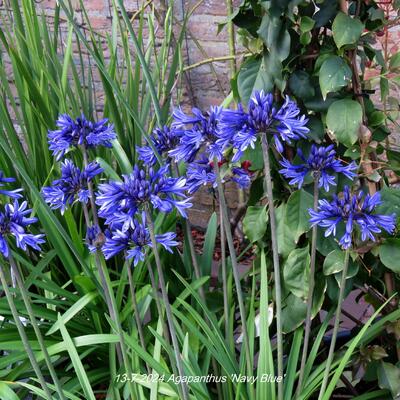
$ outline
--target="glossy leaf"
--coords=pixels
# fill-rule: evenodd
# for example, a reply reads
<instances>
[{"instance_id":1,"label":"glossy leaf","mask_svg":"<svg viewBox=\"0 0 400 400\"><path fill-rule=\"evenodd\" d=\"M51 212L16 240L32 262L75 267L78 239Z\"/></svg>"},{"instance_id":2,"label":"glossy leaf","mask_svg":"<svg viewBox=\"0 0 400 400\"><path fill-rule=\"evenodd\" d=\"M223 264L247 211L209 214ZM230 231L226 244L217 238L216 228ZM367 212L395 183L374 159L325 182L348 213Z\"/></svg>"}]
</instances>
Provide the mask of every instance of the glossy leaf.
<instances>
[{"instance_id":1,"label":"glossy leaf","mask_svg":"<svg viewBox=\"0 0 400 400\"><path fill-rule=\"evenodd\" d=\"M320 69L319 74L319 81L322 94L323 98L326 99L327 94L331 92L335 92L344 87L348 85L351 81L352 73L350 68L344 59L338 56L331 56L324 61Z\"/></svg>"},{"instance_id":2,"label":"glossy leaf","mask_svg":"<svg viewBox=\"0 0 400 400\"><path fill-rule=\"evenodd\" d=\"M359 103L353 100L347 99L343 99L335 102L329 107L326 120L328 128L339 142L349 147L353 145L357 141L360 127L362 122L362 109Z\"/></svg>"}]
</instances>

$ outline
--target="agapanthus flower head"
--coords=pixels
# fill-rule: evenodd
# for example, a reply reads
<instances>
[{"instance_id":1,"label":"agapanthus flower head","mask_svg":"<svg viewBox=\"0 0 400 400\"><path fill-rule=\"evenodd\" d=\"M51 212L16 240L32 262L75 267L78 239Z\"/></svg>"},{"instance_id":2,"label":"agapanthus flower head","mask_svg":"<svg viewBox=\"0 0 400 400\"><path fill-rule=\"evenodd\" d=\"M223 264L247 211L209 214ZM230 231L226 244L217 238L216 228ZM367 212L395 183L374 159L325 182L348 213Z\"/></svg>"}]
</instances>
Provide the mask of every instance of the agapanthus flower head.
<instances>
[{"instance_id":1,"label":"agapanthus flower head","mask_svg":"<svg viewBox=\"0 0 400 400\"><path fill-rule=\"evenodd\" d=\"M279 152L283 152L283 146L282 142L290 143L294 140L298 140L306 137L309 130L306 126L308 120L304 115L300 115L300 110L295 102L287 96L284 103L280 108L274 105L272 93L265 94L263 91L255 91L250 99L248 103L247 112L240 103L236 110L225 109L221 112L219 128L219 140L216 142L224 149L231 146L237 150L232 160L234 162L238 161L241 157L246 149L250 147L254 149L259 133L267 133L273 136L276 148Z\"/></svg>"},{"instance_id":2,"label":"agapanthus flower head","mask_svg":"<svg viewBox=\"0 0 400 400\"><path fill-rule=\"evenodd\" d=\"M103 119L97 122L93 122L87 119L83 114L79 117L74 119L67 114L61 114L56 122L58 129L48 132L48 136L49 148L57 158L57 160L61 159L69 148L75 146L84 146L88 148L99 146L112 147L111 143L116 137L113 124L108 124L108 119Z\"/></svg>"},{"instance_id":3,"label":"agapanthus flower head","mask_svg":"<svg viewBox=\"0 0 400 400\"><path fill-rule=\"evenodd\" d=\"M53 182L51 186L42 188L42 193L45 200L53 209L60 209L62 214L64 213L67 207L71 205L76 201L87 203L90 197L90 193L88 187L88 182L92 180L97 175L103 172L103 170L97 162L91 162L82 170L78 167L74 165L73 161L66 159L61 165L61 177Z\"/></svg>"},{"instance_id":4,"label":"agapanthus flower head","mask_svg":"<svg viewBox=\"0 0 400 400\"><path fill-rule=\"evenodd\" d=\"M379 192L372 195L364 195L362 191L352 194L349 187L345 186L343 193L339 196L335 194L331 202L324 199L319 201L319 206L318 211L309 210L311 217L310 222L312 226L318 225L325 228L325 237L331 235L336 236L336 231L338 224L342 223L345 227L345 234L340 238L339 243L344 249L350 248L352 244L352 236L356 226L361 231L361 241L369 240L376 241L375 234L381 233L382 229L391 234L394 232L396 221L395 214L389 215L383 215L374 213L376 207L382 203Z\"/></svg>"},{"instance_id":5,"label":"agapanthus flower head","mask_svg":"<svg viewBox=\"0 0 400 400\"><path fill-rule=\"evenodd\" d=\"M147 171L135 166L132 173L128 175L123 175L123 181L111 181L107 183L99 185L99 192L97 198L97 203L100 207L99 212L99 216L106 219L106 224L111 225L121 214L133 217L138 211L150 206L163 212L170 213L175 207L183 217L187 217L186 213L186 209L192 205L186 195L186 179L182 177L178 178L174 178L169 175L169 166L167 165L157 170L151 167Z\"/></svg>"},{"instance_id":6,"label":"agapanthus flower head","mask_svg":"<svg viewBox=\"0 0 400 400\"><path fill-rule=\"evenodd\" d=\"M186 115L181 108L175 109L173 113L174 120L172 124L179 138L179 142L175 149L169 151L169 155L177 161L183 160L187 162L193 161L200 149L204 148L204 152L211 161L215 156L219 161L222 157L221 146L217 144L218 134L218 125L220 116L222 111L221 107L211 106L209 111L203 114L198 108L192 108L192 115Z\"/></svg>"},{"instance_id":7,"label":"agapanthus flower head","mask_svg":"<svg viewBox=\"0 0 400 400\"><path fill-rule=\"evenodd\" d=\"M164 161L169 161L168 151L175 149L179 142L179 138L178 133L175 129L167 126L163 126L163 128L155 128L151 135L150 139L159 156L165 159ZM157 161L157 158L151 146L147 145L145 146L138 146L137 150L139 154L139 159L143 161L147 165L155 165Z\"/></svg>"},{"instance_id":8,"label":"agapanthus flower head","mask_svg":"<svg viewBox=\"0 0 400 400\"><path fill-rule=\"evenodd\" d=\"M310 173L314 178L318 176L319 182L319 187L323 187L328 192L331 185L336 185L334 173L342 174L352 180L356 175L355 170L358 168L354 161L347 165L336 158L336 152L333 145L318 147L312 144L310 155L306 158L300 148L297 152L299 157L303 162L300 164L293 164L285 158L280 163L284 168L279 171L282 174L291 181L288 182L292 185L297 185L299 189L302 187L305 177Z\"/></svg>"},{"instance_id":9,"label":"agapanthus flower head","mask_svg":"<svg viewBox=\"0 0 400 400\"><path fill-rule=\"evenodd\" d=\"M14 199L20 198L23 196L19 193L24 189L6 190L0 189L0 194L7 196ZM5 186L2 184L6 183L10 183L15 181L15 178L5 177L3 171L0 170L0 187L1 187Z\"/></svg>"},{"instance_id":10,"label":"agapanthus flower head","mask_svg":"<svg viewBox=\"0 0 400 400\"><path fill-rule=\"evenodd\" d=\"M10 251L7 239L9 236L14 237L17 246L25 251L29 247L37 250L41 250L39 245L45 242L43 234L34 235L28 232L27 229L33 223L37 222L37 218L31 218L26 216L31 214L32 210L27 208L27 202L25 201L20 204L19 205L18 200L14 200L14 203L6 204L3 210L0 211L0 252L4 257L8 257Z\"/></svg>"},{"instance_id":11,"label":"agapanthus flower head","mask_svg":"<svg viewBox=\"0 0 400 400\"><path fill-rule=\"evenodd\" d=\"M135 218L127 230L118 229L117 226L108 236L102 250L106 259L111 258L121 252L125 252L126 259L132 259L135 267L139 262L144 260L147 247L152 247L152 244L148 228L146 226L146 219L143 212L141 221ZM178 242L175 240L176 234L172 232L167 232L167 233L155 235L157 243L161 244L166 250L172 253L172 247L177 246Z\"/></svg>"}]
</instances>

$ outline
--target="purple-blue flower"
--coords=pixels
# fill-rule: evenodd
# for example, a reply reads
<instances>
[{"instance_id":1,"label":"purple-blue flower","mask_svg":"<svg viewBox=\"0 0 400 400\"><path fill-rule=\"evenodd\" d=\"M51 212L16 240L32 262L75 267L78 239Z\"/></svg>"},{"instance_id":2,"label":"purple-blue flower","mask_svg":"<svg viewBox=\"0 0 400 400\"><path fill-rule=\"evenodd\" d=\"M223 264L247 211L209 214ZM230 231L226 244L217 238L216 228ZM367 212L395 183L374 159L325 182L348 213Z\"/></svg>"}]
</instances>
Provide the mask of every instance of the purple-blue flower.
<instances>
[{"instance_id":1,"label":"purple-blue flower","mask_svg":"<svg viewBox=\"0 0 400 400\"><path fill-rule=\"evenodd\" d=\"M133 172L129 175L123 175L123 181L111 181L108 183L99 185L99 192L97 198L97 203L100 207L99 212L99 216L106 219L106 224L111 225L122 218L129 224L126 219L126 215L133 219L135 213L150 205L154 208L166 213L172 212L175 207L183 217L187 217L186 213L186 209L192 205L186 195L186 179L182 177L178 178L169 177L169 166L165 165L157 171L151 167L147 172L137 166L134 167Z\"/></svg>"},{"instance_id":2,"label":"purple-blue flower","mask_svg":"<svg viewBox=\"0 0 400 400\"><path fill-rule=\"evenodd\" d=\"M375 208L382 203L379 192L372 195L364 195L362 191L354 194L350 193L350 188L346 186L341 196L335 195L331 203L324 199L319 201L319 206L318 211L309 210L311 217L310 222L312 226L318 225L326 229L325 237L333 234L335 237L338 224L344 224L345 228L345 233L340 239L339 244L345 249L351 247L352 243L352 235L356 226L361 230L361 241L369 240L376 241L374 234L379 233L383 229L390 234L394 232L396 220L395 214L389 215L374 214Z\"/></svg>"},{"instance_id":3,"label":"purple-blue flower","mask_svg":"<svg viewBox=\"0 0 400 400\"><path fill-rule=\"evenodd\" d=\"M114 130L114 126L108 124L108 118L97 122L88 121L83 114L74 120L67 114L61 114L56 122L58 129L53 131L49 130L48 135L49 148L56 157L57 161L61 159L69 148L73 146L84 146L88 148L99 146L112 147L111 141L117 138Z\"/></svg>"},{"instance_id":4,"label":"purple-blue flower","mask_svg":"<svg viewBox=\"0 0 400 400\"><path fill-rule=\"evenodd\" d=\"M6 190L0 189L0 194L7 196L14 199L20 198L23 196L19 193L24 189ZM15 179L13 178L9 178L5 177L3 171L0 171L0 187L4 187L3 183L10 183L15 181Z\"/></svg>"},{"instance_id":5,"label":"purple-blue flower","mask_svg":"<svg viewBox=\"0 0 400 400\"><path fill-rule=\"evenodd\" d=\"M97 162L90 162L87 167L82 170L74 165L74 163L70 160L65 160L61 165L61 178L53 181L51 186L42 188L42 193L45 200L53 209L60 209L62 214L64 213L67 206L71 205L76 201L87 203L90 196L90 193L88 189L88 182L92 180L97 175L103 172L103 170Z\"/></svg>"},{"instance_id":6,"label":"purple-blue flower","mask_svg":"<svg viewBox=\"0 0 400 400\"><path fill-rule=\"evenodd\" d=\"M142 223L135 218L127 230L115 229L108 236L102 250L106 259L113 257L124 250L127 259L133 259L134 267L145 258L146 247L152 247L152 244L148 228L146 226L146 220L144 214L142 214ZM157 243L161 244L166 250L172 253L171 247L179 245L175 239L177 234L168 231L167 233L155 235Z\"/></svg>"},{"instance_id":7,"label":"purple-blue flower","mask_svg":"<svg viewBox=\"0 0 400 400\"><path fill-rule=\"evenodd\" d=\"M198 108L193 108L191 116L187 115L179 108L175 109L173 113L174 120L172 125L176 133L179 138L179 142L175 149L169 151L169 155L178 162L182 160L188 162L192 162L202 147L209 160L213 160L215 156L219 161L222 157L221 146L216 143L218 138L218 124L222 109L221 107L210 107L210 110L204 114Z\"/></svg>"},{"instance_id":8,"label":"purple-blue flower","mask_svg":"<svg viewBox=\"0 0 400 400\"><path fill-rule=\"evenodd\" d=\"M168 156L166 161L170 161L169 160L168 152L176 147L179 141L178 135L175 129L167 126L162 127L164 128L155 128L150 138L150 139L154 147L160 156L163 157ZM139 154L139 159L143 161L147 165L153 166L157 162L157 158L151 146L145 145L147 146L138 146L137 150Z\"/></svg>"},{"instance_id":9,"label":"purple-blue flower","mask_svg":"<svg viewBox=\"0 0 400 400\"><path fill-rule=\"evenodd\" d=\"M28 232L27 231L28 226L38 221L37 218L31 218L26 216L31 213L32 209L27 209L27 201L23 201L20 206L17 199L13 204L6 204L3 210L0 211L0 252L5 257L9 257L9 246L7 240L8 236L13 236L15 239L17 247L18 247L25 251L29 247L37 250L41 250L39 245L45 242L43 234L34 235Z\"/></svg>"},{"instance_id":10,"label":"purple-blue flower","mask_svg":"<svg viewBox=\"0 0 400 400\"><path fill-rule=\"evenodd\" d=\"M300 148L297 153L303 163L295 165L286 159L283 159L280 163L284 168L279 171L282 174L291 181L288 182L292 185L297 185L299 189L302 187L305 178L309 173L314 177L319 177L319 187L324 187L325 191L329 191L330 185L336 185L334 173L340 173L352 180L356 175L355 170L358 168L354 161L347 165L344 165L340 160L336 159L336 152L333 145L319 147L312 145L308 158L305 158Z\"/></svg>"},{"instance_id":11,"label":"purple-blue flower","mask_svg":"<svg viewBox=\"0 0 400 400\"><path fill-rule=\"evenodd\" d=\"M281 154L283 151L283 146L282 142L286 142L290 144L293 140L298 140L306 137L309 130L306 126L308 120L304 115L300 115L300 110L295 102L287 96L283 105L279 108L275 107L272 94L266 94L262 91L255 91L249 101L247 111L239 104L237 110L224 109L221 113L219 127L219 138L217 142L223 149L232 146L236 151L232 159L233 163L239 160L247 148L254 148L258 138L258 134L264 132L273 135L276 148Z\"/></svg>"}]
</instances>

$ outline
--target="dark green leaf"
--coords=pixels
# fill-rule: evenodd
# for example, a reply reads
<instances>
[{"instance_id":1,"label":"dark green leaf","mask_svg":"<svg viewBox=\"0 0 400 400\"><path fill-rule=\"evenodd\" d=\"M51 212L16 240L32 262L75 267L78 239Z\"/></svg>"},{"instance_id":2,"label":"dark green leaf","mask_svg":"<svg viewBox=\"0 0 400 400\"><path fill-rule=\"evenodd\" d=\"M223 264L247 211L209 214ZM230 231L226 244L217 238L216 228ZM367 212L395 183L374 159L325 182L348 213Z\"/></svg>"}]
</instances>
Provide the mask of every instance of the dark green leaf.
<instances>
[{"instance_id":1,"label":"dark green leaf","mask_svg":"<svg viewBox=\"0 0 400 400\"><path fill-rule=\"evenodd\" d=\"M332 28L333 32L333 37L338 48L340 48L346 45L355 45L359 39L364 28L364 26L358 18L353 18L343 12L339 12L335 18L333 24Z\"/></svg>"},{"instance_id":2,"label":"dark green leaf","mask_svg":"<svg viewBox=\"0 0 400 400\"><path fill-rule=\"evenodd\" d=\"M343 270L345 257L345 253L343 251L339 250L335 250L330 253L327 256L324 261L323 266L323 271L324 275L329 275L334 274Z\"/></svg>"},{"instance_id":3,"label":"dark green leaf","mask_svg":"<svg viewBox=\"0 0 400 400\"><path fill-rule=\"evenodd\" d=\"M326 121L328 128L335 136L338 141L348 147L352 146L357 140L359 131L362 121L362 109L359 103L353 100L348 99L344 99L335 102L329 107Z\"/></svg>"},{"instance_id":4,"label":"dark green leaf","mask_svg":"<svg viewBox=\"0 0 400 400\"><path fill-rule=\"evenodd\" d=\"M247 103L252 94L254 90L263 90L267 92L271 91L273 87L273 81L268 74L264 58L260 59L251 58L244 63L241 67L239 72L237 81L239 94L241 99L244 103Z\"/></svg>"},{"instance_id":5,"label":"dark green leaf","mask_svg":"<svg viewBox=\"0 0 400 400\"><path fill-rule=\"evenodd\" d=\"M266 47L270 53L272 53L281 61L285 60L288 56L290 51L290 36L284 24L282 19L278 16L274 16L270 14L265 14L263 17L262 22L258 31L257 32L259 36L263 41Z\"/></svg>"},{"instance_id":6,"label":"dark green leaf","mask_svg":"<svg viewBox=\"0 0 400 400\"><path fill-rule=\"evenodd\" d=\"M308 280L310 261L309 249L308 246L304 248L295 249L290 253L284 265L283 275L284 277L285 286L296 296L303 299L306 299L308 294L309 284Z\"/></svg>"},{"instance_id":7,"label":"dark green leaf","mask_svg":"<svg viewBox=\"0 0 400 400\"><path fill-rule=\"evenodd\" d=\"M284 333L288 333L294 330L302 324L306 317L306 307L307 309L306 303L299 298L290 293L286 300L286 307L282 311L282 329Z\"/></svg>"},{"instance_id":8,"label":"dark green leaf","mask_svg":"<svg viewBox=\"0 0 400 400\"><path fill-rule=\"evenodd\" d=\"M380 388L390 390L394 400L400 398L400 369L394 365L390 363L384 362L382 361L378 369L378 383Z\"/></svg>"},{"instance_id":9,"label":"dark green leaf","mask_svg":"<svg viewBox=\"0 0 400 400\"><path fill-rule=\"evenodd\" d=\"M315 20L307 16L302 16L300 22L300 28L301 32L309 32L313 28L315 24Z\"/></svg>"},{"instance_id":10,"label":"dark green leaf","mask_svg":"<svg viewBox=\"0 0 400 400\"><path fill-rule=\"evenodd\" d=\"M245 216L243 220L243 226L244 232L248 238L251 242L255 242L262 238L266 232L267 226L267 222L268 218L266 210L266 206L250 206L247 210Z\"/></svg>"},{"instance_id":11,"label":"dark green leaf","mask_svg":"<svg viewBox=\"0 0 400 400\"><path fill-rule=\"evenodd\" d=\"M313 207L313 196L304 190L302 189L295 192L290 196L287 204L286 211L285 220L289 230L293 232L294 239L296 243L301 235L309 230L309 222L310 216L308 210Z\"/></svg>"},{"instance_id":12,"label":"dark green leaf","mask_svg":"<svg viewBox=\"0 0 400 400\"><path fill-rule=\"evenodd\" d=\"M388 268L397 273L400 273L400 265L399 261L400 253L400 239L388 238L379 248L379 254L381 262Z\"/></svg>"},{"instance_id":13,"label":"dark green leaf","mask_svg":"<svg viewBox=\"0 0 400 400\"><path fill-rule=\"evenodd\" d=\"M325 60L322 65L319 74L319 81L323 98L325 99L328 93L337 91L343 87L347 86L351 82L352 73L350 68L346 62L340 57L336 56L331 56Z\"/></svg>"},{"instance_id":14,"label":"dark green leaf","mask_svg":"<svg viewBox=\"0 0 400 400\"><path fill-rule=\"evenodd\" d=\"M396 52L398 53L393 54L390 59L390 69L395 69L400 67L400 52Z\"/></svg>"},{"instance_id":15,"label":"dark green leaf","mask_svg":"<svg viewBox=\"0 0 400 400\"><path fill-rule=\"evenodd\" d=\"M334 0L326 0L321 3L323 4L318 4L319 9L313 16L313 18L316 22L316 27L318 28L327 25L329 21L331 21L334 17L336 15L338 6L338 2Z\"/></svg>"},{"instance_id":16,"label":"dark green leaf","mask_svg":"<svg viewBox=\"0 0 400 400\"><path fill-rule=\"evenodd\" d=\"M382 203L377 209L377 212L383 214L390 214L395 213L397 217L400 217L400 189L394 188L384 187L380 192Z\"/></svg>"},{"instance_id":17,"label":"dark green leaf","mask_svg":"<svg viewBox=\"0 0 400 400\"><path fill-rule=\"evenodd\" d=\"M322 122L319 117L313 116L309 116L309 121L307 125L309 129L308 137L314 141L318 143L320 143L324 140L325 132L324 127Z\"/></svg>"},{"instance_id":18,"label":"dark green leaf","mask_svg":"<svg viewBox=\"0 0 400 400\"><path fill-rule=\"evenodd\" d=\"M288 83L290 88L294 95L303 101L307 99L315 97L315 90L311 82L311 78L307 72L300 70L296 70L290 77Z\"/></svg>"}]
</instances>

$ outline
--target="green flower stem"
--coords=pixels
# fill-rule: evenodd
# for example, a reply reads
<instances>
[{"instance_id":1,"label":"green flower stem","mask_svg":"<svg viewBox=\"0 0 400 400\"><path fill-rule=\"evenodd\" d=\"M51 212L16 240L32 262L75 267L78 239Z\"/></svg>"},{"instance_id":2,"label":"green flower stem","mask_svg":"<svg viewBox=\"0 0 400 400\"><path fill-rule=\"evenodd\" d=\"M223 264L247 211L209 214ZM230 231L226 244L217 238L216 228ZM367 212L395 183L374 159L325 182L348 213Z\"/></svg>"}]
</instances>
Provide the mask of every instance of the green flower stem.
<instances>
[{"instance_id":1,"label":"green flower stem","mask_svg":"<svg viewBox=\"0 0 400 400\"><path fill-rule=\"evenodd\" d=\"M311 256L310 264L309 281L309 288L307 302L307 311L305 323L305 332L303 348L299 378L297 390L297 395L299 395L302 389L305 367L307 357L310 334L311 330L312 312L313 295L315 284L316 251L317 237L317 224L312 229ZM316 212L318 208L319 192L319 175L314 174L314 181L313 208Z\"/></svg>"},{"instance_id":2,"label":"green flower stem","mask_svg":"<svg viewBox=\"0 0 400 400\"><path fill-rule=\"evenodd\" d=\"M334 325L328 356L321 387L319 394L318 400L321 400L323 397L327 386L330 370L334 355L335 347L339 326L340 325L341 309L344 297L348 267L349 264L350 248L345 251L345 257L340 284L339 295L336 312L335 314Z\"/></svg>"},{"instance_id":3,"label":"green flower stem","mask_svg":"<svg viewBox=\"0 0 400 400\"><path fill-rule=\"evenodd\" d=\"M161 306L159 293L158 288L158 283L155 278L154 273L151 266L149 262L146 262L147 269L148 271L151 284L153 292L154 292L154 297L156 304L158 314L161 318L163 315L163 311ZM167 343L170 344L171 340L170 339L169 332L165 323L164 318L163 320L162 318L164 327L163 331L163 335ZM172 362L173 367L175 364L175 362Z\"/></svg>"},{"instance_id":4,"label":"green flower stem","mask_svg":"<svg viewBox=\"0 0 400 400\"><path fill-rule=\"evenodd\" d=\"M225 337L228 341L230 336L229 314L228 287L227 289L228 281L226 263L226 242L225 233L223 227L223 217L220 211L220 230L221 252L221 261L222 273L223 295L224 313L225 333ZM221 204L220 207L221 210Z\"/></svg>"},{"instance_id":5,"label":"green flower stem","mask_svg":"<svg viewBox=\"0 0 400 400\"><path fill-rule=\"evenodd\" d=\"M279 258L276 229L276 221L275 210L273 202L272 181L270 172L269 147L267 138L267 134L264 131L261 135L261 140L264 163L265 182L266 184L270 220L271 236L273 259L273 263L275 286L276 315L277 335L277 375L282 377L278 383L278 400L283 400L283 347L282 326L282 319L281 314L282 310L281 299L282 295L281 290L280 273Z\"/></svg>"},{"instance_id":6,"label":"green flower stem","mask_svg":"<svg viewBox=\"0 0 400 400\"><path fill-rule=\"evenodd\" d=\"M26 309L32 326L36 335L38 342L42 352L49 371L54 383L55 387L60 399L64 400L65 398L60 381L59 380L51 359L47 350L45 342L39 327L37 323L36 319L27 290L25 287L23 280L18 267L16 263L10 252L8 259L11 267L12 272L14 275L21 294Z\"/></svg>"},{"instance_id":7,"label":"green flower stem","mask_svg":"<svg viewBox=\"0 0 400 400\"><path fill-rule=\"evenodd\" d=\"M188 240L189 248L191 256L192 263L196 278L196 279L200 279L202 275L199 266L198 261L196 255L193 239L191 231L191 225L189 220L185 219L184 218L183 222L187 239ZM204 290L202 286L200 286L199 289L199 293L201 298L206 305L206 300ZM174 162L174 166L176 177L179 177L179 170L178 165Z\"/></svg>"},{"instance_id":8,"label":"green flower stem","mask_svg":"<svg viewBox=\"0 0 400 400\"><path fill-rule=\"evenodd\" d=\"M135 286L133 280L132 274L131 267L130 263L126 262L125 265L126 265L129 284L131 297L132 301L132 310L134 315L139 338L141 345L143 349L146 349L146 344L145 342L143 329L142 322L140 318L140 316L138 306L136 299ZM149 375L151 371L149 367L146 362L146 368Z\"/></svg>"},{"instance_id":9,"label":"green flower stem","mask_svg":"<svg viewBox=\"0 0 400 400\"><path fill-rule=\"evenodd\" d=\"M116 347L118 360L124 364L125 372L130 377L132 372L128 356L121 323L120 323L118 311L115 298L107 268L105 266L101 258L102 256L100 251L96 249L95 258L96 265L100 278L100 282L103 289L106 302L109 312L111 320L113 321L117 329L117 334L119 338L119 342ZM87 205L83 202L83 209L87 227L91 226ZM136 398L132 382L129 378L128 383L132 400ZM90 192L90 196L94 199L93 187ZM97 216L96 210L94 207L92 214ZM85 150L82 154L86 154Z\"/></svg>"},{"instance_id":10,"label":"green flower stem","mask_svg":"<svg viewBox=\"0 0 400 400\"><path fill-rule=\"evenodd\" d=\"M179 375L183 378L185 375L180 352L179 347L176 331L174 326L174 322L170 303L168 298L163 271L159 254L155 235L153 222L150 214L147 209L146 215L149 232L152 244L153 251L156 263L159 280L162 296L166 312L167 319L175 355L177 367ZM182 400L189 400L188 386L186 382L181 382Z\"/></svg>"},{"instance_id":11,"label":"green flower stem","mask_svg":"<svg viewBox=\"0 0 400 400\"><path fill-rule=\"evenodd\" d=\"M33 351L31 347L24 328L20 320L14 301L13 296L9 290L4 271L4 267L1 263L0 268L0 278L1 284L6 295L7 300L15 323L21 339L25 350L27 354L31 364L35 372L48 400L52 400L53 398L42 373L39 365L36 359Z\"/></svg>"},{"instance_id":12,"label":"green flower stem","mask_svg":"<svg viewBox=\"0 0 400 400\"><path fill-rule=\"evenodd\" d=\"M236 287L240 315L242 323L243 341L245 348L248 373L252 375L253 371L249 341L247 326L247 322L241 286L237 259L232 236L225 197L217 159L214 157L214 168L216 176L219 199L220 209L223 224L220 228L225 230L227 244L231 258L233 275Z\"/></svg>"},{"instance_id":13,"label":"green flower stem","mask_svg":"<svg viewBox=\"0 0 400 400\"><path fill-rule=\"evenodd\" d=\"M104 298L111 318L115 323L115 318L111 300L109 293L109 292L102 282L101 281L101 285L103 289L104 294ZM82 206L87 227L91 227L91 223L87 206L85 203L82 203ZM120 364L123 361L122 356L121 349L119 344L118 343L116 347L117 355L117 357ZM96 257L96 266L97 264L97 255Z\"/></svg>"},{"instance_id":14,"label":"green flower stem","mask_svg":"<svg viewBox=\"0 0 400 400\"><path fill-rule=\"evenodd\" d=\"M99 223L95 201L95 197L94 193L93 184L90 178L87 182L90 196L90 201L92 212L92 214L94 225L99 226ZM83 158L84 162L85 169L88 165L88 154L87 150L85 146L83 146L82 149Z\"/></svg>"},{"instance_id":15,"label":"green flower stem","mask_svg":"<svg viewBox=\"0 0 400 400\"><path fill-rule=\"evenodd\" d=\"M96 261L96 265L98 270L102 286L106 297L110 303L111 307L110 312L110 316L116 327L119 340L120 349L125 370L125 373L130 377L132 374L132 370L127 349L125 342L124 335L121 324L115 298L107 268L104 263L100 256L101 252L96 251L95 257ZM133 385L132 380L128 378L128 384L130 392L131 398L133 400L137 398Z\"/></svg>"},{"instance_id":16,"label":"green flower stem","mask_svg":"<svg viewBox=\"0 0 400 400\"><path fill-rule=\"evenodd\" d=\"M200 279L202 275L198 262L197 258L194 244L191 229L191 222L187 219L183 219L184 226L187 240L189 245L189 249L191 257L193 268L195 273L196 279ZM199 286L199 293L200 297L205 305L207 305L206 298L203 286ZM215 358L212 358L212 365L214 373L217 377L219 375L218 366L216 362ZM221 386L219 382L216 385L219 399L222 395ZM178 165L174 162L176 176L179 177L179 172ZM210 326L208 319L207 320L207 324Z\"/></svg>"}]
</instances>

